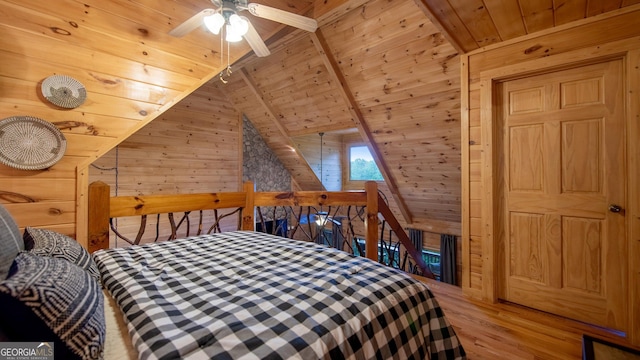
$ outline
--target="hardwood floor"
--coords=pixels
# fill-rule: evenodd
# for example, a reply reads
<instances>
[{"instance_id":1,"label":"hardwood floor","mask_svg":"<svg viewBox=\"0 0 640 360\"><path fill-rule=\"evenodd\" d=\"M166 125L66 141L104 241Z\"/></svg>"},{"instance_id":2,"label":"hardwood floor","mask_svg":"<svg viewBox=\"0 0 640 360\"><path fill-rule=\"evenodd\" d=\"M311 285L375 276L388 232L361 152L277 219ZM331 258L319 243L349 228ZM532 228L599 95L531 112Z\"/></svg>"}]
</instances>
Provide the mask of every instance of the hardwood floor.
<instances>
[{"instance_id":1,"label":"hardwood floor","mask_svg":"<svg viewBox=\"0 0 640 360\"><path fill-rule=\"evenodd\" d=\"M428 284L460 339L469 359L507 359L511 360L526 359L582 359L582 335L586 334L612 342L628 346L623 338L603 329L513 304L507 303L488 304L470 299L463 296L461 288L427 279L421 279Z\"/></svg>"}]
</instances>

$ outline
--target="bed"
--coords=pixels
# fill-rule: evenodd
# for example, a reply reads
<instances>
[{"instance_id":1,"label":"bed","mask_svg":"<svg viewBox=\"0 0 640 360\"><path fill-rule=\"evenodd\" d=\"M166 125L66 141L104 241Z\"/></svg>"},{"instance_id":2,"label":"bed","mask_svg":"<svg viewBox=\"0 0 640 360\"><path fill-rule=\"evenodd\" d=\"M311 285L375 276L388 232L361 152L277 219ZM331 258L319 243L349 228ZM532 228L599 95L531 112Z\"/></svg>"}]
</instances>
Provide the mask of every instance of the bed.
<instances>
[{"instance_id":1,"label":"bed","mask_svg":"<svg viewBox=\"0 0 640 360\"><path fill-rule=\"evenodd\" d=\"M367 251L368 257L358 257L339 250L316 244L253 231L253 207L264 202L311 203L360 203L366 205L369 224L377 220L378 205L369 191L354 193L328 193L268 194L252 193L248 186L242 194L217 194L205 205L192 199L186 204L172 201L172 210L183 211L185 206L199 208L241 205L240 230L191 236L164 242L109 249L103 244L109 218L131 212L139 214L158 211L150 197L120 199L108 197L108 192L100 191L101 205L92 197L90 208L103 210L90 215L90 239L93 252L77 282L91 284L84 290L78 290L77 298L86 298L86 293L97 293L93 313L83 323L91 325L101 321L110 325L82 333L91 345L68 344L69 338L50 338L70 356L79 358L202 359L456 359L465 358L465 353L453 329L426 285L400 270L389 268L369 258L378 254ZM25 251L21 251L14 262L24 262ZM367 227L368 236L376 234ZM94 280L96 270L99 274L99 281ZM167 203L160 201L165 212Z\"/></svg>"}]
</instances>

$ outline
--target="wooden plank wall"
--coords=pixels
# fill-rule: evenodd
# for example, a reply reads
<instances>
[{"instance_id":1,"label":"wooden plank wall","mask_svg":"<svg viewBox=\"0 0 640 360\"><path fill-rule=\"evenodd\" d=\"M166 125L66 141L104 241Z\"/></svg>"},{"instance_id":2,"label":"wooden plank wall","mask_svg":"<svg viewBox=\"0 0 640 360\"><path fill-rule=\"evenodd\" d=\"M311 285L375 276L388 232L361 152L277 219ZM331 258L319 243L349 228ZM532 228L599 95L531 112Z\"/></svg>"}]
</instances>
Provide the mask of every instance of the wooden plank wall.
<instances>
[{"instance_id":1,"label":"wooden plank wall","mask_svg":"<svg viewBox=\"0 0 640 360\"><path fill-rule=\"evenodd\" d=\"M638 50L640 46L640 29L636 26L640 15L640 6L634 5L627 8L510 41L462 56L462 117L463 235L463 287L466 294L473 297L489 299L495 290L495 277L492 269L497 261L493 254L499 249L494 249L487 236L491 233L493 209L491 204L483 203L485 196L492 186L490 174L485 171L488 161L483 155L491 152L492 144L487 142L480 130L483 120L480 98L481 85L480 80L481 72L522 64L531 60L549 58L562 59L567 63L574 63L602 56L607 52L627 57L627 80L629 92L627 113L629 117L628 139L631 147L628 155L629 173L628 184L633 193L639 184L638 171L640 167L637 148L633 147L639 137L637 124L639 99L637 93ZM639 269L640 249L640 218L638 214L639 202L637 198L629 198L629 222L630 278L631 304L635 304L631 316L633 327L630 335L635 344L640 343L640 273ZM521 71L526 72L527 68L522 65Z\"/></svg>"},{"instance_id":2,"label":"wooden plank wall","mask_svg":"<svg viewBox=\"0 0 640 360\"><path fill-rule=\"evenodd\" d=\"M217 88L204 85L153 122L147 125L94 163L98 168L113 168L117 166L119 170L119 195L173 194L221 191L241 191L240 173L242 164L240 145L241 130L240 115L229 105L224 96ZM115 192L115 171L101 171L95 167L90 167L90 181L102 180L112 186L112 192ZM116 163L116 152L119 158Z\"/></svg>"},{"instance_id":3,"label":"wooden plank wall","mask_svg":"<svg viewBox=\"0 0 640 360\"><path fill-rule=\"evenodd\" d=\"M227 84L216 84L220 89L225 92L236 109L247 116L270 148L285 166L298 186L305 190L321 190L321 184L306 161L295 147L295 144L279 121L279 117L272 108L264 100L256 85L252 80L249 73L243 71L230 78Z\"/></svg>"},{"instance_id":4,"label":"wooden plank wall","mask_svg":"<svg viewBox=\"0 0 640 360\"><path fill-rule=\"evenodd\" d=\"M357 11L346 13L340 20L325 27L322 31L331 52L371 133L371 139L389 170L391 179L410 213L412 225L435 230L460 234L460 131L459 122L460 106L458 53L412 1L395 2L372 0Z\"/></svg>"},{"instance_id":5,"label":"wooden plank wall","mask_svg":"<svg viewBox=\"0 0 640 360\"><path fill-rule=\"evenodd\" d=\"M156 194L175 194L241 191L242 157L241 143L242 139L242 127L241 116L228 103L224 94L216 87L206 84L189 96L99 159L90 168L90 181L103 181L111 186L111 195L130 196ZM118 230L134 238L137 231L137 219L120 220ZM142 243L153 240L155 219L149 219L147 235ZM170 229L166 227L161 230L162 238L166 238ZM206 222L204 227L208 229L210 222ZM194 232L197 224L191 224Z\"/></svg>"},{"instance_id":6,"label":"wooden plank wall","mask_svg":"<svg viewBox=\"0 0 640 360\"><path fill-rule=\"evenodd\" d=\"M378 182L378 189L388 203L391 210L403 229L413 228L423 231L423 245L424 249L440 252L441 247L440 240L440 235L444 233L451 234L443 229L438 229L418 223L408 224L402 215L398 206L391 193L389 186L384 182ZM359 143L363 140L358 133L351 133L342 136L343 167L346 171L347 167L346 162L349 160L346 158L347 148L350 144ZM459 282L462 274L462 242L459 234L453 233L457 238L456 257L457 278ZM364 182L350 182L345 180L346 176L343 179L343 190L361 190L364 186Z\"/></svg>"},{"instance_id":7,"label":"wooden plank wall","mask_svg":"<svg viewBox=\"0 0 640 360\"><path fill-rule=\"evenodd\" d=\"M342 135L334 133L325 133L322 137L323 146L322 147L322 183L327 191L340 191L343 189L342 178L342 166L341 168L343 154L342 139ZM315 174L320 178L320 162L321 158L320 153L320 143L321 137L317 134L309 134L307 135L297 136L292 138L297 148L302 154ZM359 190L363 190L362 186Z\"/></svg>"},{"instance_id":8,"label":"wooden plank wall","mask_svg":"<svg viewBox=\"0 0 640 360\"><path fill-rule=\"evenodd\" d=\"M233 76L225 86L234 105L248 116L300 185L306 189L315 189L313 172L295 156L296 146L290 141L298 136L357 128L363 140L372 143L391 188L406 220L426 229L460 234L460 102L459 61L457 52L413 1L370 0L366 1L315 1L316 17L320 17L321 29L312 36L299 37L283 45L284 49L266 58L250 59L245 66L244 79ZM337 8L335 14L324 18L323 11L333 12Z\"/></svg>"},{"instance_id":9,"label":"wooden plank wall","mask_svg":"<svg viewBox=\"0 0 640 360\"><path fill-rule=\"evenodd\" d=\"M17 171L0 165L0 189L5 193L0 200L16 219L20 227L29 226L47 227L72 236L78 235L82 244L86 242L85 194L87 183L86 166L202 84L220 69L219 57L215 57L212 50L199 44L207 43L207 34L198 30L185 41L167 35L174 25L172 18L186 19L209 2L202 0L183 6L160 7L160 2L119 2L62 0L58 1L29 1L7 0L0 3L0 118L23 115L37 116L51 122L61 129L67 140L67 150L64 158L50 169L39 171ZM77 109L69 110L59 109L45 100L40 93L41 80L55 74L72 76L84 85L88 94L87 101ZM249 50L245 47L231 57L233 61Z\"/></svg>"}]
</instances>

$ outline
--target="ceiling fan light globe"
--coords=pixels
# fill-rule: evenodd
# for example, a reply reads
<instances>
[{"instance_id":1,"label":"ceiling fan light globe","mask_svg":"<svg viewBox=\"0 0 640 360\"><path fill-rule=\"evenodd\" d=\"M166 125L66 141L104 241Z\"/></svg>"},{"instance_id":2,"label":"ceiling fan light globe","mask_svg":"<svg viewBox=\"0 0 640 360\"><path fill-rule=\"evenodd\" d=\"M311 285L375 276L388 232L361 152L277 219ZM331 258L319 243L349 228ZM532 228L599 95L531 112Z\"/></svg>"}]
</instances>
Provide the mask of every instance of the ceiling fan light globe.
<instances>
[{"instance_id":1,"label":"ceiling fan light globe","mask_svg":"<svg viewBox=\"0 0 640 360\"><path fill-rule=\"evenodd\" d=\"M237 32L235 30L230 24L226 24L226 35L225 40L228 42L238 42L242 40L242 35L241 35Z\"/></svg>"},{"instance_id":2,"label":"ceiling fan light globe","mask_svg":"<svg viewBox=\"0 0 640 360\"><path fill-rule=\"evenodd\" d=\"M221 29L225 22L224 18L220 13L216 12L215 14L208 16L204 17L204 23L208 30L217 35L219 34Z\"/></svg>"},{"instance_id":3,"label":"ceiling fan light globe","mask_svg":"<svg viewBox=\"0 0 640 360\"><path fill-rule=\"evenodd\" d=\"M234 14L229 17L229 23L234 30L233 31L240 36L242 36L246 34L248 30L249 25L247 17L239 16L236 14Z\"/></svg>"}]
</instances>

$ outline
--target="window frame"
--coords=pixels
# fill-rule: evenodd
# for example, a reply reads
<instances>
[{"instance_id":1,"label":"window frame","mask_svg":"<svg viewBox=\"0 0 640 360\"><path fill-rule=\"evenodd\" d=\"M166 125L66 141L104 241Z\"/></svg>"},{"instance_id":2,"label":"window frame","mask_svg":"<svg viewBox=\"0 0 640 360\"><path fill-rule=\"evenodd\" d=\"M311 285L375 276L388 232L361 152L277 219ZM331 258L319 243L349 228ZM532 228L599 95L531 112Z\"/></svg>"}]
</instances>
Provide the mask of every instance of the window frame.
<instances>
[{"instance_id":1,"label":"window frame","mask_svg":"<svg viewBox=\"0 0 640 360\"><path fill-rule=\"evenodd\" d=\"M344 168L343 175L343 184L347 185L347 187L354 188L361 188L366 181L384 182L384 175L382 180L351 180L351 147L366 147L373 156L371 149L367 143L362 141L351 141L344 143L344 149L343 164ZM377 162L376 165L377 169L382 174L379 168Z\"/></svg>"}]
</instances>

